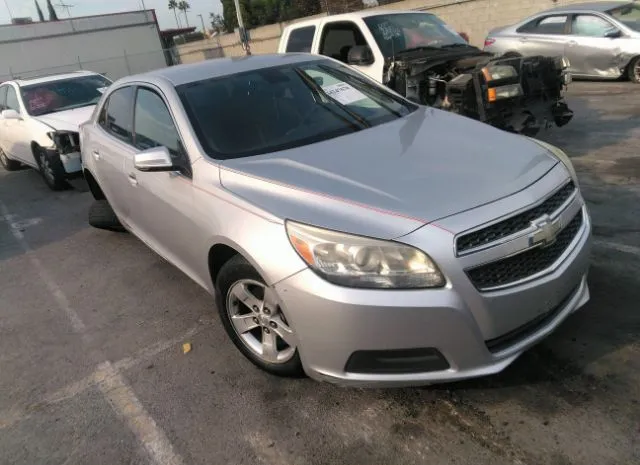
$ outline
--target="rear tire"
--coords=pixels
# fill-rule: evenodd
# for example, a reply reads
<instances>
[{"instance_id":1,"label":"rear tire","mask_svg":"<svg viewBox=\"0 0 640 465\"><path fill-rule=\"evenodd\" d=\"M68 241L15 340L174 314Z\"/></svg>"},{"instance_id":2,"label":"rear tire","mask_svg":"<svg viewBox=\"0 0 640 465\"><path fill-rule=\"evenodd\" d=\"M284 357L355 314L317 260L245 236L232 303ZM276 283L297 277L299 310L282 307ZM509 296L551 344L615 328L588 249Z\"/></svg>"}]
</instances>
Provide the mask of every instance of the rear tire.
<instances>
[{"instance_id":1,"label":"rear tire","mask_svg":"<svg viewBox=\"0 0 640 465\"><path fill-rule=\"evenodd\" d=\"M9 159L4 151L0 147L0 163L6 171L14 171L19 169L21 165L20 164L20 163L14 160Z\"/></svg>"},{"instance_id":2,"label":"rear tire","mask_svg":"<svg viewBox=\"0 0 640 465\"><path fill-rule=\"evenodd\" d=\"M115 213L107 200L95 200L91 206L89 212L89 224L93 227L100 229L116 232L124 232L126 231L118 219Z\"/></svg>"},{"instance_id":3,"label":"rear tire","mask_svg":"<svg viewBox=\"0 0 640 465\"><path fill-rule=\"evenodd\" d=\"M284 377L302 377L304 373L295 340L295 335L287 319L273 297L273 289L266 285L259 273L240 255L236 255L222 266L216 280L216 303L225 331L241 353L255 365L268 373ZM283 339L281 334L285 335L291 344ZM238 294L245 298L237 298Z\"/></svg>"},{"instance_id":4,"label":"rear tire","mask_svg":"<svg viewBox=\"0 0 640 465\"><path fill-rule=\"evenodd\" d=\"M627 72L628 77L631 82L638 84L640 84L640 56L639 56L632 59L628 67Z\"/></svg>"},{"instance_id":5,"label":"rear tire","mask_svg":"<svg viewBox=\"0 0 640 465\"><path fill-rule=\"evenodd\" d=\"M69 185L66 181L66 174L61 161L58 156L49 156L44 149L38 146L33 146L33 153L38 165L41 174L48 187L54 191L61 191L69 188Z\"/></svg>"}]
</instances>

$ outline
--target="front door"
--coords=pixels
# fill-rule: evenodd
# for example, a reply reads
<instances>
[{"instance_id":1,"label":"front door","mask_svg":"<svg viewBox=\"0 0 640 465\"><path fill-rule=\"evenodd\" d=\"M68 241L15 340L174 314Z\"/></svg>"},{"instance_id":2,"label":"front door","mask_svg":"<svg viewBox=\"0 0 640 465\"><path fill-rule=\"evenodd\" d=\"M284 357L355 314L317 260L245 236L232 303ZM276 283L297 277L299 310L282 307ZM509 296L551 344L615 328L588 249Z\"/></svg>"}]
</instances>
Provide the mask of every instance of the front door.
<instances>
[{"instance_id":1,"label":"front door","mask_svg":"<svg viewBox=\"0 0 640 465\"><path fill-rule=\"evenodd\" d=\"M620 31L611 23L602 17L591 14L577 14L572 17L569 40L565 49L565 55L570 59L570 71L575 74L599 77L615 77L621 74L618 56L621 54L620 41L627 39L616 37Z\"/></svg>"},{"instance_id":2,"label":"front door","mask_svg":"<svg viewBox=\"0 0 640 465\"><path fill-rule=\"evenodd\" d=\"M31 166L37 166L32 151L30 143L32 139L29 133L24 119L25 115L25 111L21 108L20 102L15 88L10 84L7 89L7 93L4 108L14 110L20 115L20 119L2 119L2 127L4 142L4 147L7 153L13 158Z\"/></svg>"},{"instance_id":3,"label":"front door","mask_svg":"<svg viewBox=\"0 0 640 465\"><path fill-rule=\"evenodd\" d=\"M195 279L197 266L202 261L200 245L204 243L203 233L195 224L193 217L194 211L191 163L183 145L172 115L161 93L156 89L148 87L138 87L135 106L134 137L135 150L141 151L160 146L167 148L173 160L176 170L169 172L144 172L136 170L132 164L127 175L136 181L136 192L135 199L131 204L131 216L135 221L139 237L160 254Z\"/></svg>"}]
</instances>

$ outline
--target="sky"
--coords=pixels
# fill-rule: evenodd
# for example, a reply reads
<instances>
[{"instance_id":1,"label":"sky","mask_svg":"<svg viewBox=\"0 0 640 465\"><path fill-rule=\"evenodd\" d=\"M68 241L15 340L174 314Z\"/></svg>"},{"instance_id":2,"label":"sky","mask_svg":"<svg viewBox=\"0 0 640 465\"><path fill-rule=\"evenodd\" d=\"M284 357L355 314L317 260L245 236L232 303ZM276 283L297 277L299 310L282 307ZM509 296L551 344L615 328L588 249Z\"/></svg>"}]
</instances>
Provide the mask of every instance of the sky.
<instances>
[{"instance_id":1,"label":"sky","mask_svg":"<svg viewBox=\"0 0 640 465\"><path fill-rule=\"evenodd\" d=\"M71 17L94 15L142 9L142 1L147 9L155 9L159 24L161 29L176 28L176 22L173 12L167 8L168 0L50 0L56 10L59 19L68 18L66 10L56 5L63 3L74 6L70 9ZM0 24L10 23L10 12L13 17L31 17L36 22L38 18L34 0L0 0ZM197 14L202 14L206 26L211 27L208 21L209 13L222 13L222 8L220 0L188 0L191 7L187 14L190 26L196 26L201 30L201 21ZM37 0L46 19L48 19L46 0ZM184 16L178 12L181 25L185 26Z\"/></svg>"}]
</instances>

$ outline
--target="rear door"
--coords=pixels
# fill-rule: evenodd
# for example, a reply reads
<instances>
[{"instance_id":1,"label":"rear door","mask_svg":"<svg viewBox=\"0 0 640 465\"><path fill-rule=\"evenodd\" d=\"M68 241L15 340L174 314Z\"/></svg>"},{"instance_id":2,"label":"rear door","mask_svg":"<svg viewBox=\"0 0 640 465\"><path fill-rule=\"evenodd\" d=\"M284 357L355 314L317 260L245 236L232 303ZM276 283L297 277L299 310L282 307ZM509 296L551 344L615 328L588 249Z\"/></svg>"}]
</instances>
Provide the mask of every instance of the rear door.
<instances>
[{"instance_id":1,"label":"rear door","mask_svg":"<svg viewBox=\"0 0 640 465\"><path fill-rule=\"evenodd\" d=\"M130 208L135 185L135 179L131 179L128 175L132 170L134 149L133 144L133 110L135 91L135 86L124 86L111 92L100 111L97 122L87 143L85 156L92 158L92 163L95 168L93 173L119 219L135 230L135 226L130 220Z\"/></svg>"},{"instance_id":2,"label":"rear door","mask_svg":"<svg viewBox=\"0 0 640 465\"><path fill-rule=\"evenodd\" d=\"M576 74L592 76L615 77L621 75L618 56L621 52L620 41L627 41L628 39L615 36L622 32L616 26L603 17L598 15L585 13L585 14L573 14L570 23L570 33L564 54L570 59L570 71Z\"/></svg>"},{"instance_id":3,"label":"rear door","mask_svg":"<svg viewBox=\"0 0 640 465\"><path fill-rule=\"evenodd\" d=\"M549 56L562 56L564 53L565 45L569 39L567 34L568 14L557 14L555 15L546 15L535 19L522 26L517 29L518 44L518 52L524 56L532 56L536 55Z\"/></svg>"}]
</instances>

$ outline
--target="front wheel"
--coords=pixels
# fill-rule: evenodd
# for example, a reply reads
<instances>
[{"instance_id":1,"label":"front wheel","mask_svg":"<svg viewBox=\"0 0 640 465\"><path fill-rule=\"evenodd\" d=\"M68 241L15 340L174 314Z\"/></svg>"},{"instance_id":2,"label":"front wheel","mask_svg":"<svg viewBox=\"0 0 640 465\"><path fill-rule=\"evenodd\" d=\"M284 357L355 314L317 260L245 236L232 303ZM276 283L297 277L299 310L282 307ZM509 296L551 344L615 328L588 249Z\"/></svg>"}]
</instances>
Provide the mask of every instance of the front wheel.
<instances>
[{"instance_id":1,"label":"front wheel","mask_svg":"<svg viewBox=\"0 0 640 465\"><path fill-rule=\"evenodd\" d=\"M35 157L41 174L45 182L51 190L58 191L66 189L70 186L66 183L66 177L63 165L58 156L49 156L46 151L40 147L34 147L33 152Z\"/></svg>"},{"instance_id":2,"label":"front wheel","mask_svg":"<svg viewBox=\"0 0 640 465\"><path fill-rule=\"evenodd\" d=\"M640 85L640 55L631 60L628 69L628 77L630 81Z\"/></svg>"},{"instance_id":3,"label":"front wheel","mask_svg":"<svg viewBox=\"0 0 640 465\"><path fill-rule=\"evenodd\" d=\"M242 257L242 256L237 255L223 265L216 280L216 297L218 310L226 332L233 342L243 355L260 368L272 374L289 377L298 377L304 374L297 347L297 339L293 329L279 306L273 289L267 285L256 270Z\"/></svg>"},{"instance_id":4,"label":"front wheel","mask_svg":"<svg viewBox=\"0 0 640 465\"><path fill-rule=\"evenodd\" d=\"M0 164L2 164L3 168L8 171L14 171L20 168L20 163L14 160L9 159L4 151L0 147Z\"/></svg>"}]
</instances>

